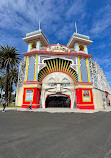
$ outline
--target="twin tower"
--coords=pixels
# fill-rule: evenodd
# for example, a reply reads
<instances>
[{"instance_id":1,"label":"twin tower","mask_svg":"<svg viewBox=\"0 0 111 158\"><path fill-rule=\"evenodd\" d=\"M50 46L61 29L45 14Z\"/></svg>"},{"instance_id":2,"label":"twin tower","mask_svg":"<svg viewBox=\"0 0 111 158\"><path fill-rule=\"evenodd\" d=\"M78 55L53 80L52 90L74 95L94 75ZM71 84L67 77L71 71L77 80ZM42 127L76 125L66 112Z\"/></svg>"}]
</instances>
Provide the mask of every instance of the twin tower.
<instances>
[{"instance_id":1,"label":"twin tower","mask_svg":"<svg viewBox=\"0 0 111 158\"><path fill-rule=\"evenodd\" d=\"M94 96L95 91L93 91L93 83L91 79L91 75L89 65L89 59L93 56L88 53L88 47L92 42L88 36L83 35L76 33L74 33L66 46L58 44L50 45L48 40L42 31L43 30L38 30L30 33L27 33L25 38L22 39L27 43L28 47L27 52L23 53L25 57L25 70L23 75L24 77L22 84L17 89L17 93L16 104L21 106L23 108L27 108L32 101L32 108L50 108L48 107L55 108L66 108L91 109L95 109Z\"/></svg>"}]
</instances>

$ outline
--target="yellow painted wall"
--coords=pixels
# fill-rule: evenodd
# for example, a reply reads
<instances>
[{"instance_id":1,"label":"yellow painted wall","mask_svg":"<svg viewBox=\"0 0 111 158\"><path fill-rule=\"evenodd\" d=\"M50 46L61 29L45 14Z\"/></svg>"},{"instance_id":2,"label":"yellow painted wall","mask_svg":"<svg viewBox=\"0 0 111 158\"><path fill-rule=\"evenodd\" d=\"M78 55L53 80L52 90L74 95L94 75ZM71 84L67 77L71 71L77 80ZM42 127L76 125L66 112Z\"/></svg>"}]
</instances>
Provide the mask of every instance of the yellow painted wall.
<instances>
[{"instance_id":1,"label":"yellow painted wall","mask_svg":"<svg viewBox=\"0 0 111 158\"><path fill-rule=\"evenodd\" d=\"M93 98L95 109L103 109L103 103L102 94L103 92L97 89L92 89L93 94Z\"/></svg>"},{"instance_id":2,"label":"yellow painted wall","mask_svg":"<svg viewBox=\"0 0 111 158\"><path fill-rule=\"evenodd\" d=\"M21 106L23 102L23 87L18 87L16 93L16 101L15 105L17 106Z\"/></svg>"}]
</instances>

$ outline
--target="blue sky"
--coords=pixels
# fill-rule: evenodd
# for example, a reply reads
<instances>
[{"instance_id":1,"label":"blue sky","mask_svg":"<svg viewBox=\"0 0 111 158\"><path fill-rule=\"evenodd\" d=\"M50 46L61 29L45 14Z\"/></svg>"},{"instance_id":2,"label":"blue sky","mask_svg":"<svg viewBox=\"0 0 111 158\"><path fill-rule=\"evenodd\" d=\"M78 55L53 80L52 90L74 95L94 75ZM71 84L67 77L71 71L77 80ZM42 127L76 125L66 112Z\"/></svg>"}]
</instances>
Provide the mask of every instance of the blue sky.
<instances>
[{"instance_id":1,"label":"blue sky","mask_svg":"<svg viewBox=\"0 0 111 158\"><path fill-rule=\"evenodd\" d=\"M94 41L89 47L89 54L95 55L93 57L102 68L108 81L111 87L111 0L55 0L0 0L0 45L7 44L11 46L16 46L17 50L22 54L22 53L27 51L27 46L22 39L28 33L34 31L38 29L38 25L39 19L41 22L41 28L51 44L59 43L64 45L68 45L67 44L75 30L75 20L77 23L78 33L90 36L90 39Z\"/></svg>"}]
</instances>

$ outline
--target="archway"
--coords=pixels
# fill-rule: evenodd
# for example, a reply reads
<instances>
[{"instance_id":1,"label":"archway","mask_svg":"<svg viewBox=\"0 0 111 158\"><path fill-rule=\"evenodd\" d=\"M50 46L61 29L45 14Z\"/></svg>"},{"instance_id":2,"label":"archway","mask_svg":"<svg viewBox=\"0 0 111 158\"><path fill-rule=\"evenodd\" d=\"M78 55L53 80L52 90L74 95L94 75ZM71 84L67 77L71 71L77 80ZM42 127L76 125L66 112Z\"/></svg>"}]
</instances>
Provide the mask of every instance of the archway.
<instances>
[{"instance_id":1,"label":"archway","mask_svg":"<svg viewBox=\"0 0 111 158\"><path fill-rule=\"evenodd\" d=\"M46 99L48 100L47 102L49 102L50 101L51 107L53 107L52 102L54 102L55 99L56 104L63 104L61 102L64 100L68 96L70 99L70 104L72 105L66 106L68 107L72 108L74 107L75 95L75 87L73 79L68 75L64 73L60 72L54 72L52 73L47 75L42 81L41 95L41 99L42 107L45 108L46 108ZM56 98L57 99L59 103L56 102ZM66 107L65 106L61 105L60 106L62 107ZM56 105L56 107L60 107L59 106L59 105ZM50 99L51 95L53 97ZM49 97L50 100L47 99ZM64 99L63 98L64 97L65 97ZM62 101L59 101L60 100ZM65 101L64 102L65 104Z\"/></svg>"},{"instance_id":2,"label":"archway","mask_svg":"<svg viewBox=\"0 0 111 158\"><path fill-rule=\"evenodd\" d=\"M41 82L42 82L42 81L48 74L56 72L61 72L65 73L71 77L75 83L78 82L78 76L76 70L75 70L70 66L72 62L73 61L67 60L66 60L58 58L56 58L52 59L44 60L44 63L47 65L39 71L38 77L38 81Z\"/></svg>"},{"instance_id":3,"label":"archway","mask_svg":"<svg viewBox=\"0 0 111 158\"><path fill-rule=\"evenodd\" d=\"M68 96L64 95L60 95L58 94L56 95L51 95L47 97L46 102L46 108L52 107L53 108L70 108L71 104L71 101Z\"/></svg>"}]
</instances>

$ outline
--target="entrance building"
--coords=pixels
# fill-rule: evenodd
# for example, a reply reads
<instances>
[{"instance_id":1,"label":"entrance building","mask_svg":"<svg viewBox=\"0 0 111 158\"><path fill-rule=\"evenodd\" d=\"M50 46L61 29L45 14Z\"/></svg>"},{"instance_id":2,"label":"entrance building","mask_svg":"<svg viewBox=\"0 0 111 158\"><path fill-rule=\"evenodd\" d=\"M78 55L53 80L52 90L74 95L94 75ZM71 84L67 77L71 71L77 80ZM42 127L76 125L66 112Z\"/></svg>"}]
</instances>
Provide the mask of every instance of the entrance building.
<instances>
[{"instance_id":1,"label":"entrance building","mask_svg":"<svg viewBox=\"0 0 111 158\"><path fill-rule=\"evenodd\" d=\"M27 43L28 47L27 52L23 53L25 57L23 59L20 64L19 73L18 84L17 91L16 104L21 106L23 108L27 108L32 101L32 108L48 108L52 107L61 108L68 108L89 109L93 109L102 108L104 101L107 107L110 101L110 87L107 81L101 68L98 66L99 74L99 79L97 74L98 72L96 68L96 71L94 65L97 68L98 64L91 59L92 55L88 53L88 47L93 41L90 40L88 36L83 35L76 33L74 33L66 46L59 44L49 45L49 42L44 34L41 29L34 32L27 33L25 38L22 39ZM99 81L101 77L103 80Z\"/></svg>"}]
</instances>

